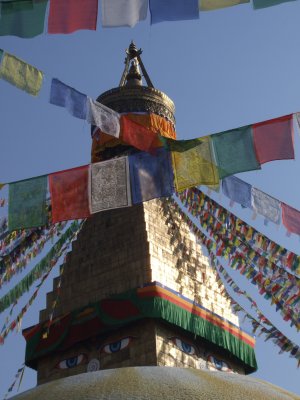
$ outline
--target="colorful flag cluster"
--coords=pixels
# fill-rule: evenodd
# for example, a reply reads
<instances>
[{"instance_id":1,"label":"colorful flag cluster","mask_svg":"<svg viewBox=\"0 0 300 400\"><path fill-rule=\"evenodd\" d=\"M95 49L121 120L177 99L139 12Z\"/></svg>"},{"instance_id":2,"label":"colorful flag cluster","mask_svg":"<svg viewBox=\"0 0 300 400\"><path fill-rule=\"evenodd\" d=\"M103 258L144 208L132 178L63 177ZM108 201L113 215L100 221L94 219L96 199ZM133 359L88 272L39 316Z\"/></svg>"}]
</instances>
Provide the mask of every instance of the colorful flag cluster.
<instances>
[{"instance_id":1,"label":"colorful flag cluster","mask_svg":"<svg viewBox=\"0 0 300 400\"><path fill-rule=\"evenodd\" d=\"M0 2L1 12L0 35L12 35L24 38L31 38L41 34L46 30L48 34L68 34L78 30L97 30L98 0L85 0L83 4L82 0L49 0L50 4L48 19L46 24L46 12L48 0L11 0ZM126 26L131 27L146 19L149 7L151 24L168 21L194 20L199 18L199 11L209 11L242 4L250 3L250 0L131 0L102 0L101 6L103 27L117 27ZM294 0L253 0L253 8L258 9L272 6Z\"/></svg>"},{"instance_id":2,"label":"colorful flag cluster","mask_svg":"<svg viewBox=\"0 0 300 400\"><path fill-rule=\"evenodd\" d=\"M0 261L0 288L4 283L9 282L14 275L20 273L31 261L34 258L41 252L48 241L61 234L67 223L65 222L52 225L47 229L38 228L37 230L28 231L31 233L27 236L9 252L5 251L1 252Z\"/></svg>"},{"instance_id":3,"label":"colorful flag cluster","mask_svg":"<svg viewBox=\"0 0 300 400\"><path fill-rule=\"evenodd\" d=\"M276 304L276 310L280 310L284 320L289 321L299 330L300 326L300 281L298 276L300 272L300 257L278 245L255 230L229 212L197 189L192 189L179 194L179 198L192 214L199 219L201 226L212 239L203 236L206 246L215 252L217 256L221 256L228 260L230 267L237 270L248 278L253 284L258 286L260 292L266 299L270 299L272 304Z\"/></svg>"},{"instance_id":4,"label":"colorful flag cluster","mask_svg":"<svg viewBox=\"0 0 300 400\"><path fill-rule=\"evenodd\" d=\"M296 358L299 366L300 362L300 347L291 341L272 324L264 315L258 307L256 303L248 293L243 290L242 291L226 271L217 258L216 248L212 240L205 235L199 228L173 199L168 199L173 208L188 225L198 239L200 243L206 247L209 253L211 261L211 265L215 268L217 275L217 282L219 286L223 288L223 294L227 295L231 302L235 312L242 311L251 322L254 334L258 332L264 335L266 340L272 339L272 340L280 349L280 353L286 352L290 353L290 356ZM230 296L220 276L220 274L237 295L246 297L250 303L251 309L255 311L256 315L256 318L254 318ZM189 203L189 211L194 213L195 209L192 204Z\"/></svg>"},{"instance_id":5,"label":"colorful flag cluster","mask_svg":"<svg viewBox=\"0 0 300 400\"><path fill-rule=\"evenodd\" d=\"M0 336L0 344L3 344L6 336L16 328L20 331L23 317L36 298L40 289L61 256L64 255L64 262L67 252L68 252L73 241L76 240L77 236L83 225L84 221L80 222L82 223L74 222L62 236L61 238L53 247L43 260L34 268L33 273L29 274L9 292L7 296L0 298L1 309L0 313L10 305L5 306L3 302L7 302L9 297L14 308L17 303L19 298L24 292L24 288L21 283L25 284L26 288L26 291L28 291L33 282L41 277L41 273L45 272L31 297L14 320L11 322L6 322L1 331ZM46 268L42 263L48 263ZM12 300L13 296L15 300ZM10 316L12 311L11 309Z\"/></svg>"},{"instance_id":6,"label":"colorful flag cluster","mask_svg":"<svg viewBox=\"0 0 300 400\"><path fill-rule=\"evenodd\" d=\"M61 234L58 240L42 260L37 263L27 275L23 278L6 294L0 299L0 313L2 312L12 304L14 304L25 292L29 290L33 283L42 276L42 274L46 272L50 272L68 246L76 235L78 231L81 227L81 225L78 221L74 221L63 234Z\"/></svg>"}]
</instances>

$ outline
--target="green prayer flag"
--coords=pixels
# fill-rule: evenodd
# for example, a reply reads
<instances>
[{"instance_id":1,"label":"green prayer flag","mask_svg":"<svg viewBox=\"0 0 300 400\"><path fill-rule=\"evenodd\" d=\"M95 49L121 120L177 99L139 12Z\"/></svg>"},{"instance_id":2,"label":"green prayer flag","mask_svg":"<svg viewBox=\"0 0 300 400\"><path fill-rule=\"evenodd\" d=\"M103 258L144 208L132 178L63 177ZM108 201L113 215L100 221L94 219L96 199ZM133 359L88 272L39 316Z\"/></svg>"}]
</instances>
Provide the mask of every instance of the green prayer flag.
<instances>
[{"instance_id":1,"label":"green prayer flag","mask_svg":"<svg viewBox=\"0 0 300 400\"><path fill-rule=\"evenodd\" d=\"M283 3L292 1L296 1L294 0L253 0L253 8L255 9L259 9L268 7L277 5Z\"/></svg>"},{"instance_id":2,"label":"green prayer flag","mask_svg":"<svg viewBox=\"0 0 300 400\"><path fill-rule=\"evenodd\" d=\"M250 0L200 0L200 10L203 11L207 11L219 9L233 6L250 2Z\"/></svg>"},{"instance_id":3,"label":"green prayer flag","mask_svg":"<svg viewBox=\"0 0 300 400\"><path fill-rule=\"evenodd\" d=\"M0 49L0 62L1 64L1 60L3 55L3 51L4 50Z\"/></svg>"},{"instance_id":4,"label":"green prayer flag","mask_svg":"<svg viewBox=\"0 0 300 400\"><path fill-rule=\"evenodd\" d=\"M9 186L9 194L8 217L8 226L10 231L27 228L42 226L47 223L46 195L47 189L47 175L39 177L8 184Z\"/></svg>"},{"instance_id":5,"label":"green prayer flag","mask_svg":"<svg viewBox=\"0 0 300 400\"><path fill-rule=\"evenodd\" d=\"M246 126L236 129L227 131L212 135L213 146L215 153L216 160L219 172L220 180L228 176L241 172L260 169L261 167L256 157L253 141L252 126Z\"/></svg>"},{"instance_id":6,"label":"green prayer flag","mask_svg":"<svg viewBox=\"0 0 300 400\"><path fill-rule=\"evenodd\" d=\"M180 152L184 152L188 150L190 150L195 147L202 143L201 138L194 139L188 140L176 140L160 136L159 138L163 144L166 149L170 151Z\"/></svg>"},{"instance_id":7,"label":"green prayer flag","mask_svg":"<svg viewBox=\"0 0 300 400\"><path fill-rule=\"evenodd\" d=\"M12 0L12 1L0 3L1 11L0 36L11 35L26 38L32 38L44 32L44 26L45 16L48 0Z\"/></svg>"}]
</instances>

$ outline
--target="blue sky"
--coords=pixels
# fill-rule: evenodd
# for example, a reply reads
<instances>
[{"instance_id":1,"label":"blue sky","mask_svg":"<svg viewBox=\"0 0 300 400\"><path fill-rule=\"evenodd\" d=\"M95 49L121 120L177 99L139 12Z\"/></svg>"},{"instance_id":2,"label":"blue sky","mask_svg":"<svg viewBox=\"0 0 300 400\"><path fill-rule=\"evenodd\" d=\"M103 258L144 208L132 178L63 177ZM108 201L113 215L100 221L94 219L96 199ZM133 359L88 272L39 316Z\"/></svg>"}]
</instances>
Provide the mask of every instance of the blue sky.
<instances>
[{"instance_id":1,"label":"blue sky","mask_svg":"<svg viewBox=\"0 0 300 400\"><path fill-rule=\"evenodd\" d=\"M69 35L43 35L29 40L12 37L0 37L0 48L21 58L45 72L45 81L40 95L35 98L0 80L1 151L0 164L0 182L7 182L44 174L85 164L90 161L90 130L87 123L72 117L64 109L48 104L51 79L55 77L94 98L104 91L118 85L123 70L124 52L132 39L144 50L142 58L154 85L172 98L176 106L177 134L179 139L189 139L202 136L300 111L299 47L300 43L299 17L300 13L300 0L253 12L251 5L243 5L221 10L201 13L198 21L164 23L150 26L149 18L132 29L126 28L102 29L99 22L97 32L82 31ZM263 165L262 170L241 174L240 178L293 207L300 209L300 195L299 174L300 158L299 131L295 125L295 140L296 160L274 162ZM279 350L272 343L257 339L257 356L260 370L254 375L300 394L299 375L295 360L285 355L278 355ZM0 396L4 395L24 359L25 344L21 334L12 333L0 349ZM251 221L251 212L234 205L232 211L273 239L299 254L299 237L287 238L282 226L278 231L273 224L265 228L260 217ZM300 344L299 335L282 320L244 279L237 277L239 284L252 294L275 325L291 339ZM40 295L23 320L23 328L38 322L38 311L45 306L45 292L52 290L52 278L58 274L56 269L41 291ZM36 382L34 372L27 368L20 391L34 386ZM216 199L228 207L228 199L216 195ZM21 306L30 298L28 294L19 302ZM7 292L9 285L1 289L1 295ZM0 327L6 314L0 315Z\"/></svg>"}]
</instances>

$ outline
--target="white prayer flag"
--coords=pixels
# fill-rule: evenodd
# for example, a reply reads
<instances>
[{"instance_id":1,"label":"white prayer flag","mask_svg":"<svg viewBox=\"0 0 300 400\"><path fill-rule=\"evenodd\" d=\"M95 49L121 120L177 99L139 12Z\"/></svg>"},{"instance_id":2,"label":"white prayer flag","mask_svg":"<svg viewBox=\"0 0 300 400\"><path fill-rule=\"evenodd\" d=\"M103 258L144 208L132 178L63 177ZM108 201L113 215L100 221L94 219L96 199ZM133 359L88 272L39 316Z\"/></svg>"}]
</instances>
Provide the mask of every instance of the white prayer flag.
<instances>
[{"instance_id":1,"label":"white prayer flag","mask_svg":"<svg viewBox=\"0 0 300 400\"><path fill-rule=\"evenodd\" d=\"M91 192L90 209L91 213L96 213L105 210L131 206L131 196L130 185L129 168L128 157L121 157L105 161L91 164L91 176L90 180Z\"/></svg>"},{"instance_id":2,"label":"white prayer flag","mask_svg":"<svg viewBox=\"0 0 300 400\"><path fill-rule=\"evenodd\" d=\"M280 224L281 211L280 202L267 194L252 186L251 191L251 201L253 209L259 214L263 216L267 219L275 223L276 224Z\"/></svg>"},{"instance_id":3,"label":"white prayer flag","mask_svg":"<svg viewBox=\"0 0 300 400\"><path fill-rule=\"evenodd\" d=\"M120 134L120 116L117 112L94 100L90 98L88 98L87 120L90 124L95 125L100 128L101 131L114 137L119 138Z\"/></svg>"},{"instance_id":4,"label":"white prayer flag","mask_svg":"<svg viewBox=\"0 0 300 400\"><path fill-rule=\"evenodd\" d=\"M102 23L103 27L107 27L126 26L132 27L138 22L146 19L147 15L148 5L148 0L102 0Z\"/></svg>"}]
</instances>

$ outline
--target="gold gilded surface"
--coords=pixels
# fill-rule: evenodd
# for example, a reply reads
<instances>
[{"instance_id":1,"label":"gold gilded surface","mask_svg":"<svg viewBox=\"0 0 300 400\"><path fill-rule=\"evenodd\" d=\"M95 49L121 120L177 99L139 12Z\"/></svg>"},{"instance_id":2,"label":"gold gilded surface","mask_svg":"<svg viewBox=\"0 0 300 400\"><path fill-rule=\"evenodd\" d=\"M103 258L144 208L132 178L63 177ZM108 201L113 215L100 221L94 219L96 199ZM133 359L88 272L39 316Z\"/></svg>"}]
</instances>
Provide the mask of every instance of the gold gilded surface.
<instances>
[{"instance_id":1,"label":"gold gilded surface","mask_svg":"<svg viewBox=\"0 0 300 400\"><path fill-rule=\"evenodd\" d=\"M157 367L131 367L87 373L61 379L45 384L14 397L17 400L101 400L160 400L216 400L220 399L225 400L295 400L300 399L297 395L264 381L236 374L179 368Z\"/></svg>"}]
</instances>

